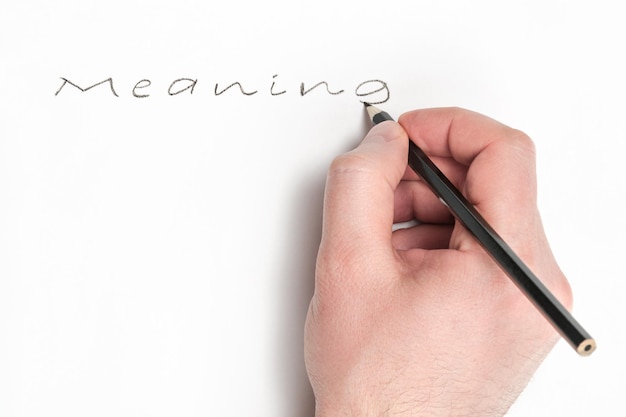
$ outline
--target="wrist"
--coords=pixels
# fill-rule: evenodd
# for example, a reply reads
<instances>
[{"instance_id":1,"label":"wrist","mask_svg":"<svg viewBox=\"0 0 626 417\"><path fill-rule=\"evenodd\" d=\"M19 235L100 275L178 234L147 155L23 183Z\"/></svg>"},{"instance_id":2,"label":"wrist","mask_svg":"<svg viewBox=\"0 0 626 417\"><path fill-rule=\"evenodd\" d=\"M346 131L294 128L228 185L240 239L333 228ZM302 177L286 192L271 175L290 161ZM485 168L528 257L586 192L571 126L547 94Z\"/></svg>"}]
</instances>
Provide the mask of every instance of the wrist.
<instances>
[{"instance_id":1,"label":"wrist","mask_svg":"<svg viewBox=\"0 0 626 417\"><path fill-rule=\"evenodd\" d=\"M415 415L421 417L445 417L449 416L450 406L442 406L429 408L428 404L406 403L402 404L401 401L388 405L368 405L364 402L358 403L337 405L322 407L316 404L315 413L315 417L405 417Z\"/></svg>"}]
</instances>

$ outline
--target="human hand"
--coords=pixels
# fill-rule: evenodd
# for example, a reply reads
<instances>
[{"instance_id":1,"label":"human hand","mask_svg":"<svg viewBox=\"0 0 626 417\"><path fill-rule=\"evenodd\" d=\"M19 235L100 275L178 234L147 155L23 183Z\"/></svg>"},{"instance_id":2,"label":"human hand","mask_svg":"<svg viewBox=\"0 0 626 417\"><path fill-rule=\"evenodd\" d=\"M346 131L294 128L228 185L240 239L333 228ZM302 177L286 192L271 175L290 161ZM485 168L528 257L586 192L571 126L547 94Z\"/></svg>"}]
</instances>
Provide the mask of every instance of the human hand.
<instances>
[{"instance_id":1,"label":"human hand","mask_svg":"<svg viewBox=\"0 0 626 417\"><path fill-rule=\"evenodd\" d=\"M429 109L406 113L396 122L376 124L356 149L335 159L328 173L324 207L323 232L317 262L315 291L306 320L305 359L316 402L316 417L418 416L503 416L557 340L557 333L463 227L458 224L427 186L407 167L408 135L438 166L564 305L571 308L571 291L550 250L537 209L534 145L526 135L487 117L461 109ZM417 219L420 225L392 232L392 224Z\"/></svg>"}]
</instances>

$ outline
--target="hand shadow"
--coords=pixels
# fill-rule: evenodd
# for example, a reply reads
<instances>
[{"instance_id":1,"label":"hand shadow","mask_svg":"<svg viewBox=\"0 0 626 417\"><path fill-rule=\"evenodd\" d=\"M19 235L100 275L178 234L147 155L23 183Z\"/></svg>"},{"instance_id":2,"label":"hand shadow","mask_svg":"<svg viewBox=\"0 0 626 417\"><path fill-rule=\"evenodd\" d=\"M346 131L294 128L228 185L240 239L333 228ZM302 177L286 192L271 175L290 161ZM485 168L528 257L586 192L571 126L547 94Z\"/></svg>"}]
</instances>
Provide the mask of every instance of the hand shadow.
<instances>
[{"instance_id":1,"label":"hand shadow","mask_svg":"<svg viewBox=\"0 0 626 417\"><path fill-rule=\"evenodd\" d=\"M279 308L281 324L279 327L277 356L278 370L284 389L287 413L286 417L312 417L315 413L315 402L304 364L304 325L308 308L314 289L315 264L321 236L324 188L326 171L304 178L301 185L294 194L291 216L286 222L289 226L287 230L298 231L289 235L284 253L282 296L283 303ZM346 143L351 142L344 151L354 148L371 127L371 122L367 114L363 112L362 132L359 139L347 139Z\"/></svg>"},{"instance_id":2,"label":"hand shadow","mask_svg":"<svg viewBox=\"0 0 626 417\"><path fill-rule=\"evenodd\" d=\"M323 194L324 190L324 178L309 178L309 184L301 186L295 194L291 217L288 221L288 230L298 231L289 236L284 253L282 296L283 303L279 307L279 311L281 323L279 327L277 358L279 376L282 380L284 396L286 402L287 414L283 417L312 417L315 412L314 398L305 369L304 358L304 325L309 303L313 294L316 257L321 235Z\"/></svg>"}]
</instances>

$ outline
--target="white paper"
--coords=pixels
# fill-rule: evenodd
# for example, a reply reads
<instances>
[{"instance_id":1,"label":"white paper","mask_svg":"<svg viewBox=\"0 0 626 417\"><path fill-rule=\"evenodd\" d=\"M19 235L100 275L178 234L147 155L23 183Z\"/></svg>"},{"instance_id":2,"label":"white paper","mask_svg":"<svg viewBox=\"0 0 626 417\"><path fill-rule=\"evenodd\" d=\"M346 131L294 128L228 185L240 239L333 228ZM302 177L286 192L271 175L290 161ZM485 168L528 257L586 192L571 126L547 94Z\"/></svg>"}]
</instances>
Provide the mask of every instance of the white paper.
<instances>
[{"instance_id":1,"label":"white paper","mask_svg":"<svg viewBox=\"0 0 626 417\"><path fill-rule=\"evenodd\" d=\"M598 352L582 360L561 342L509 414L585 416L617 409L622 388L611 377L624 375L621 293L625 287L620 276L624 226L621 148L625 92L623 46L626 32L616 3L571 1L500 2L496 1L287 2L115 1L93 3L66 0L61 2L25 1L3 5L0 20L0 416L76 416L313 416L313 402L302 359L302 327L313 285L314 264L320 232L324 172L334 156L355 146L368 128L361 101L375 101L393 115L419 107L460 106L479 111L527 132L537 143L541 209L552 246L576 293L576 316L598 340Z\"/></svg>"}]
</instances>

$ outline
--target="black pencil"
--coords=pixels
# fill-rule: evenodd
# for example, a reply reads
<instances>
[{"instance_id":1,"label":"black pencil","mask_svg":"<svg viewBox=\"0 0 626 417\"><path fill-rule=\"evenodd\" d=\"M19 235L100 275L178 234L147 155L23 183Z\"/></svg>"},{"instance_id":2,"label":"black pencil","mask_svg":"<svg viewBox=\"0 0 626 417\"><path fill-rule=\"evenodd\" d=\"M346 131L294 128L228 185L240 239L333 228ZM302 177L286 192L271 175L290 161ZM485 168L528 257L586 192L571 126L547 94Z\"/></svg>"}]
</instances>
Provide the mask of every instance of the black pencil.
<instances>
[{"instance_id":1,"label":"black pencil","mask_svg":"<svg viewBox=\"0 0 626 417\"><path fill-rule=\"evenodd\" d=\"M591 354L596 348L595 342L579 323L572 316L531 270L520 259L507 244L486 221L474 207L437 167L419 147L409 139L409 147L408 164L417 173L448 208L459 222L471 233L494 260L561 335L580 355L586 356ZM393 120L389 114L365 102L366 109L373 123L377 124L389 120Z\"/></svg>"}]
</instances>

